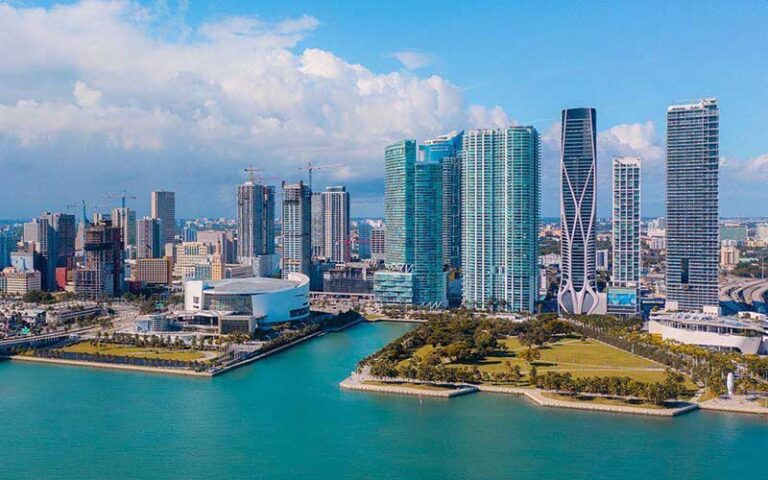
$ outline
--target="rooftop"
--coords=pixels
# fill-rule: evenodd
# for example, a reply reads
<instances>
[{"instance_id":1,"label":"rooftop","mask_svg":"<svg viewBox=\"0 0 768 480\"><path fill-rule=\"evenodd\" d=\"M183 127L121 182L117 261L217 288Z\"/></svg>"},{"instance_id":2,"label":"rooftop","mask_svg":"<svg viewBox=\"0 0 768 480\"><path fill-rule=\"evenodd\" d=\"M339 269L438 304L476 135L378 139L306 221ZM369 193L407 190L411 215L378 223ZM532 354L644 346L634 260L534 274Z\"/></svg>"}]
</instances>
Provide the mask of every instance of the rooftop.
<instances>
[{"instance_id":1,"label":"rooftop","mask_svg":"<svg viewBox=\"0 0 768 480\"><path fill-rule=\"evenodd\" d=\"M263 278L245 278L241 279L230 279L211 281L205 281L204 291L210 294L250 294L269 293L299 287L305 282L299 279L293 278L285 279Z\"/></svg>"}]
</instances>

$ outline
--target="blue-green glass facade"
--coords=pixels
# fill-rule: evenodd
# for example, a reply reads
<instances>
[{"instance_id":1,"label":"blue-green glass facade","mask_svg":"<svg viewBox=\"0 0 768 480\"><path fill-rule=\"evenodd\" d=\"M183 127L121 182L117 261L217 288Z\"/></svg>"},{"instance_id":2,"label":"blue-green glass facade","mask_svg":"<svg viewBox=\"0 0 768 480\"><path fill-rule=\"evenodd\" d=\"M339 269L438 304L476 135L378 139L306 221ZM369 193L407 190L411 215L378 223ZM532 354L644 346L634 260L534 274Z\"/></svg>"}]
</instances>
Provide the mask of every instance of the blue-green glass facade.
<instances>
[{"instance_id":1,"label":"blue-green glass facade","mask_svg":"<svg viewBox=\"0 0 768 480\"><path fill-rule=\"evenodd\" d=\"M414 211L414 171L416 160L416 140L403 140L387 147L385 151L385 222L387 226L387 239L385 247L385 261L388 266L394 268L401 265L409 265L413 263L414 241L414 225L413 221Z\"/></svg>"},{"instance_id":2,"label":"blue-green glass facade","mask_svg":"<svg viewBox=\"0 0 768 480\"><path fill-rule=\"evenodd\" d=\"M440 163L431 161L420 161L415 164L414 198L415 209L414 214L414 255L413 270L415 281L414 304L444 304L446 297L446 278L443 270L442 203L442 168Z\"/></svg>"},{"instance_id":3,"label":"blue-green glass facade","mask_svg":"<svg viewBox=\"0 0 768 480\"><path fill-rule=\"evenodd\" d=\"M434 161L416 161L417 148L415 140L403 140L387 147L385 151L385 219L387 229L385 255L385 270L376 273L374 279L374 291L377 301L384 303L431 305L444 305L446 300L446 278L443 272L442 225L442 164Z\"/></svg>"},{"instance_id":4,"label":"blue-green glass facade","mask_svg":"<svg viewBox=\"0 0 768 480\"><path fill-rule=\"evenodd\" d=\"M470 308L516 311L534 311L538 288L538 233L540 210L540 143L538 133L534 127L520 127L491 130L475 130L464 133L462 160L462 244L463 304Z\"/></svg>"},{"instance_id":5,"label":"blue-green glass facade","mask_svg":"<svg viewBox=\"0 0 768 480\"><path fill-rule=\"evenodd\" d=\"M454 131L426 141L419 146L419 159L423 161L434 161L440 163L442 170L442 224L443 264L454 269L461 268L461 151L464 131Z\"/></svg>"}]
</instances>

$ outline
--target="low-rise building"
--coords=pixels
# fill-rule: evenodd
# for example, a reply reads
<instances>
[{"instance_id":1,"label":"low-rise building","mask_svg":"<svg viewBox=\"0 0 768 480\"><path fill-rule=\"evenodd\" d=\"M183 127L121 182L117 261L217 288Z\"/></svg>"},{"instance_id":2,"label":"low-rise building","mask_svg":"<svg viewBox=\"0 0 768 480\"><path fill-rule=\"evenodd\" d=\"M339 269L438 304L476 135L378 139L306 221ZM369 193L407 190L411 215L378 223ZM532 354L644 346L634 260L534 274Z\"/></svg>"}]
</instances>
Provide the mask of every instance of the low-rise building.
<instances>
[{"instance_id":1,"label":"low-rise building","mask_svg":"<svg viewBox=\"0 0 768 480\"><path fill-rule=\"evenodd\" d=\"M664 339L719 350L740 352L744 354L768 354L768 325L764 319L751 318L743 313L740 317L722 316L711 313L662 311L651 313L648 328L649 333L660 336Z\"/></svg>"},{"instance_id":2,"label":"low-rise building","mask_svg":"<svg viewBox=\"0 0 768 480\"><path fill-rule=\"evenodd\" d=\"M13 295L23 295L29 292L42 290L42 277L41 272L34 270L23 271L13 267L6 267L0 274L0 292Z\"/></svg>"},{"instance_id":3,"label":"low-rise building","mask_svg":"<svg viewBox=\"0 0 768 480\"><path fill-rule=\"evenodd\" d=\"M172 283L173 277L172 278L173 266L171 258L167 257L161 258L140 258L136 259L136 265L134 277L135 280L144 284L156 285L161 284L168 284Z\"/></svg>"},{"instance_id":4,"label":"low-rise building","mask_svg":"<svg viewBox=\"0 0 768 480\"><path fill-rule=\"evenodd\" d=\"M136 318L134 326L136 333L165 332L169 331L171 327L171 323L166 315L161 313L162 314L153 314L141 315Z\"/></svg>"}]
</instances>

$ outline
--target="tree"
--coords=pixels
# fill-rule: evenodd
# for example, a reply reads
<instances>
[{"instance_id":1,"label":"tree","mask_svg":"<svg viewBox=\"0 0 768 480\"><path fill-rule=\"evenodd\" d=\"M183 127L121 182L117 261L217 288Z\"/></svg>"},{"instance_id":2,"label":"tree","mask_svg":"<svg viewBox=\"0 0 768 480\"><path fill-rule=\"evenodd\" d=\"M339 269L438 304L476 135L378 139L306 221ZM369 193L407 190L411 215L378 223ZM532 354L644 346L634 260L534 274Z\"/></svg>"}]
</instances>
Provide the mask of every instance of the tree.
<instances>
[{"instance_id":1,"label":"tree","mask_svg":"<svg viewBox=\"0 0 768 480\"><path fill-rule=\"evenodd\" d=\"M537 360L541 358L541 354L540 349L530 346L521 353L521 358L527 362L527 363L531 364Z\"/></svg>"}]
</instances>

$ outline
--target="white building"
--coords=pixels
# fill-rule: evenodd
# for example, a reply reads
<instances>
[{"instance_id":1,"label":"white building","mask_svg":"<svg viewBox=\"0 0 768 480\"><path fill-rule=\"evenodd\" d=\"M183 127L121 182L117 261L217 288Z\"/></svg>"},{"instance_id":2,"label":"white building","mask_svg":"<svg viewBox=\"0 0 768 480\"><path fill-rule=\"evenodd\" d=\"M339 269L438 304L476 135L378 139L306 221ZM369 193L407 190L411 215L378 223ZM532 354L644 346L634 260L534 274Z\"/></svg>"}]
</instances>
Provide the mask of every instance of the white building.
<instances>
[{"instance_id":1,"label":"white building","mask_svg":"<svg viewBox=\"0 0 768 480\"><path fill-rule=\"evenodd\" d=\"M272 324L303 320L309 317L309 276L292 272L284 279L261 278L191 281L184 283L185 311L214 313L218 317L220 333L226 333L237 331L253 332L257 327Z\"/></svg>"},{"instance_id":2,"label":"white building","mask_svg":"<svg viewBox=\"0 0 768 480\"><path fill-rule=\"evenodd\" d=\"M768 354L768 325L763 318L752 318L748 315L742 314L738 317L731 317L721 316L710 313L686 312L666 312L652 313L648 326L649 334L660 335L663 339L676 341L680 343L696 345L717 350L736 351L746 354Z\"/></svg>"}]
</instances>

